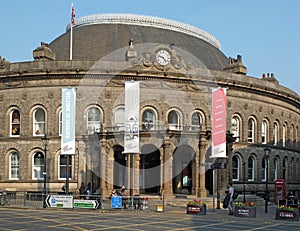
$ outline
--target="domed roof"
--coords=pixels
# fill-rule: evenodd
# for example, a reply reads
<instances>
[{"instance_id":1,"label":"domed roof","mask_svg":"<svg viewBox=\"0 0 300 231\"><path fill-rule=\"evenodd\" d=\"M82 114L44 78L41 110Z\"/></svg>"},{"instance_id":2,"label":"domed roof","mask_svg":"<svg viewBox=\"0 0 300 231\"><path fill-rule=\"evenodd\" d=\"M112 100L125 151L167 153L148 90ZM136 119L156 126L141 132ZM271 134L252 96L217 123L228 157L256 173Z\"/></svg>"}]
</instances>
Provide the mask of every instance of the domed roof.
<instances>
[{"instance_id":1,"label":"domed roof","mask_svg":"<svg viewBox=\"0 0 300 231\"><path fill-rule=\"evenodd\" d=\"M133 38L134 44L145 44L147 43L162 44L169 46L172 44L190 53L200 60L208 69L220 70L224 68L227 62L227 58L220 50L220 45L217 39L205 31L189 25L171 20L155 17L127 14L102 14L83 17L75 20L75 25L73 28L73 45L72 60L82 60L97 61L115 51L128 46L128 41ZM56 55L56 60L69 60L70 52L70 23L65 30L67 31L48 45Z\"/></svg>"}]
</instances>

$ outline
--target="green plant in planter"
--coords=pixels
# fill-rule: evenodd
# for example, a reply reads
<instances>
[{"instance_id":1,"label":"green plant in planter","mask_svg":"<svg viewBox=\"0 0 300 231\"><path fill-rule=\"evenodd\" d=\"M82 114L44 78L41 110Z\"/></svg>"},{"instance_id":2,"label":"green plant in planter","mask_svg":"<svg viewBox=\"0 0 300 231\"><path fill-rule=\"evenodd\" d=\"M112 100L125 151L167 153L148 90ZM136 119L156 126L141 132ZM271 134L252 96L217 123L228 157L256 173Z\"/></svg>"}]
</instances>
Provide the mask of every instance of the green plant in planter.
<instances>
[{"instance_id":1,"label":"green plant in planter","mask_svg":"<svg viewBox=\"0 0 300 231\"><path fill-rule=\"evenodd\" d=\"M252 202L235 202L235 206L238 207L255 207L254 203Z\"/></svg>"},{"instance_id":2,"label":"green plant in planter","mask_svg":"<svg viewBox=\"0 0 300 231\"><path fill-rule=\"evenodd\" d=\"M284 210L289 210L294 211L299 209L297 207L285 206L279 206L276 208Z\"/></svg>"},{"instance_id":3,"label":"green plant in planter","mask_svg":"<svg viewBox=\"0 0 300 231\"><path fill-rule=\"evenodd\" d=\"M204 204L200 199L196 199L187 203L190 205L194 205L199 206L205 205Z\"/></svg>"}]
</instances>

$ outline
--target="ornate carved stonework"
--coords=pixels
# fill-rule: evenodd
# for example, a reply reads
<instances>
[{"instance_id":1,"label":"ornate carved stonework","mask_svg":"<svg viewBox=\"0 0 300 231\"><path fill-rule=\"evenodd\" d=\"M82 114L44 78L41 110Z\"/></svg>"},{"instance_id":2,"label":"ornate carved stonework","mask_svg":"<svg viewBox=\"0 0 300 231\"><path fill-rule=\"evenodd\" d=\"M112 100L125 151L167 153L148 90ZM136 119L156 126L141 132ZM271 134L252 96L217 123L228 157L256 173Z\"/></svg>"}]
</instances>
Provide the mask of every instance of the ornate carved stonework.
<instances>
[{"instance_id":1,"label":"ornate carved stonework","mask_svg":"<svg viewBox=\"0 0 300 231\"><path fill-rule=\"evenodd\" d=\"M5 59L0 56L0 69L6 69L10 67L10 62L6 61Z\"/></svg>"},{"instance_id":2,"label":"ornate carved stonework","mask_svg":"<svg viewBox=\"0 0 300 231\"><path fill-rule=\"evenodd\" d=\"M176 51L167 46L159 46L157 47L151 51L143 53L143 57L133 57L129 59L132 66L137 66L142 65L146 67L150 67L153 66L157 69L163 71L170 70L168 69L173 68L179 70L183 68L184 68L184 62L182 57L176 53ZM170 55L169 57L170 59L165 64L159 63L159 60L157 59L158 55L157 54L161 51L165 51ZM128 49L132 49L132 43Z\"/></svg>"}]
</instances>

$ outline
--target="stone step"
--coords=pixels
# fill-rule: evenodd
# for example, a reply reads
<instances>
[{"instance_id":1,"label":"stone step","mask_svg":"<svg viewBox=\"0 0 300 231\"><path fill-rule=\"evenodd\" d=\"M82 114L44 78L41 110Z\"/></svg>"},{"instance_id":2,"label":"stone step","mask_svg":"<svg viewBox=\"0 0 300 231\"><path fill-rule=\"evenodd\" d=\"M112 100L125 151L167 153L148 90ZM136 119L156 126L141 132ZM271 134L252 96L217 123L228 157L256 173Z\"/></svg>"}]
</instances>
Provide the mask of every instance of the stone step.
<instances>
[{"instance_id":1,"label":"stone step","mask_svg":"<svg viewBox=\"0 0 300 231\"><path fill-rule=\"evenodd\" d=\"M186 207L186 206L189 202L194 200L197 199L201 199L202 202L206 204L207 208L210 208L217 207L217 199L215 196L215 201L213 201L213 197L211 197L199 198L193 195L175 195L175 198L165 200L165 204L169 206L182 207ZM260 205L264 205L265 202L263 198L260 197L253 194L246 194L245 197L245 201L250 201L254 203L254 204L258 206ZM236 200L236 202L242 202L244 198L243 194L240 194ZM223 195L220 199L220 206L222 209L222 203L224 199L224 197ZM215 206L214 204L215 202Z\"/></svg>"}]
</instances>

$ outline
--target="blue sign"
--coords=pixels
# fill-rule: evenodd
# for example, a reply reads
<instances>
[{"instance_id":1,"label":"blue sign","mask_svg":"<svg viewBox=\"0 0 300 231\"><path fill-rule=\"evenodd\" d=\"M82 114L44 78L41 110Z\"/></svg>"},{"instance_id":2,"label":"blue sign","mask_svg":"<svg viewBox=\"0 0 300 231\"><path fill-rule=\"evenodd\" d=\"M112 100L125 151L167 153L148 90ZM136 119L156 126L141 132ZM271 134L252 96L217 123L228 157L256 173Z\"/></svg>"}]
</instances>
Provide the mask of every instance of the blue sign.
<instances>
[{"instance_id":1,"label":"blue sign","mask_svg":"<svg viewBox=\"0 0 300 231\"><path fill-rule=\"evenodd\" d=\"M114 208L122 208L122 197L120 196L114 196L112 197L111 198L111 207Z\"/></svg>"}]
</instances>

